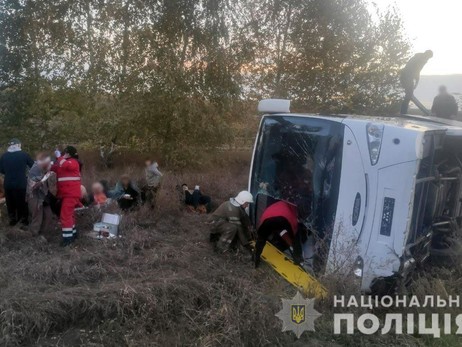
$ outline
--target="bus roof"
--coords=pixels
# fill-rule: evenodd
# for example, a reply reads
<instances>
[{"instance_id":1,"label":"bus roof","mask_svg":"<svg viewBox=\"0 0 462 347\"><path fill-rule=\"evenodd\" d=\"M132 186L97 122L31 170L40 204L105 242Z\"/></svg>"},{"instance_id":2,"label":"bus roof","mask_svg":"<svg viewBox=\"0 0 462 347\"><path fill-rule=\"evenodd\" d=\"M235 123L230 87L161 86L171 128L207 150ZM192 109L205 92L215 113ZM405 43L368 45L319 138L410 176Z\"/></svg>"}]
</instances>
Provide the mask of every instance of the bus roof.
<instances>
[{"instance_id":1,"label":"bus roof","mask_svg":"<svg viewBox=\"0 0 462 347\"><path fill-rule=\"evenodd\" d=\"M333 121L347 124L351 122L360 122L369 123L371 122L383 124L386 126L398 127L420 132L436 130L446 131L448 135L458 136L462 136L462 122L454 120L444 119L433 117L408 115L400 116L373 116L359 115L337 114L290 113L279 113L275 114L271 113L263 116L274 117L301 117L327 119Z\"/></svg>"}]
</instances>

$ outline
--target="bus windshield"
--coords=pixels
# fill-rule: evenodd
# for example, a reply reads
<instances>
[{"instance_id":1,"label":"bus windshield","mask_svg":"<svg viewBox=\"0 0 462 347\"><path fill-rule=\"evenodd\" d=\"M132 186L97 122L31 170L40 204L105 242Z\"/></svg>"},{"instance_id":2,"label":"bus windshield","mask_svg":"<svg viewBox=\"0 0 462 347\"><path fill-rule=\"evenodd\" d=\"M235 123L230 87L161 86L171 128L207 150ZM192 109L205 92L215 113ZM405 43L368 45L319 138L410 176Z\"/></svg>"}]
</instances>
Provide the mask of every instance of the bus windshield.
<instances>
[{"instance_id":1,"label":"bus windshield","mask_svg":"<svg viewBox=\"0 0 462 347\"><path fill-rule=\"evenodd\" d=\"M252 218L256 224L262 212L273 200L286 200L297 205L299 217L306 224L321 234L334 222L339 189L343 143L344 125L339 122L313 117L275 116L266 116L261 127L255 154L251 179L251 191L257 198L257 203L252 212Z\"/></svg>"}]
</instances>

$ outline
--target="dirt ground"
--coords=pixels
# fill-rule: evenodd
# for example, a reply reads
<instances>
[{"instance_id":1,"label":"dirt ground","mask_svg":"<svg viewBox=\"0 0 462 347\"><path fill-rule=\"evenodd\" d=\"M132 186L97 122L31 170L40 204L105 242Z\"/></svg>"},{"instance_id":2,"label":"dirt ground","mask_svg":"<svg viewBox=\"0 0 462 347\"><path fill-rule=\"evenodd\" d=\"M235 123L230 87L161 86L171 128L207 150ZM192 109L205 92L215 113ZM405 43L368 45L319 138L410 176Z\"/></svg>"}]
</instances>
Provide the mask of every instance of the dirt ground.
<instances>
[{"instance_id":1,"label":"dirt ground","mask_svg":"<svg viewBox=\"0 0 462 347\"><path fill-rule=\"evenodd\" d=\"M27 231L7 227L4 219L0 226L0 346L246 346L413 346L434 345L432 340L409 336L395 336L333 335L332 299L316 303L316 308L324 315L316 321L316 332L306 332L299 341L292 332L281 333L282 323L275 315L282 307L281 298L292 298L297 292L266 265L255 271L246 253L216 254L208 241L207 216L192 214L182 210L176 190L176 185L186 182L192 185L198 183L218 203L246 186L247 172L245 162L205 173L174 174L167 171L156 212L143 210L122 216L121 238L114 241L100 241L89 237L92 223L99 218L98 213L86 211L80 214L78 224L82 235L73 247L64 249L59 246L59 229L51 230L40 237L33 238ZM87 167L86 176L87 184L96 178L96 170ZM333 291L347 293L350 289L343 283L336 283ZM99 173L113 181L121 172ZM450 340L439 340L441 346L457 346ZM324 279L325 284L333 288L333 283ZM456 285L449 290L458 290Z\"/></svg>"}]
</instances>

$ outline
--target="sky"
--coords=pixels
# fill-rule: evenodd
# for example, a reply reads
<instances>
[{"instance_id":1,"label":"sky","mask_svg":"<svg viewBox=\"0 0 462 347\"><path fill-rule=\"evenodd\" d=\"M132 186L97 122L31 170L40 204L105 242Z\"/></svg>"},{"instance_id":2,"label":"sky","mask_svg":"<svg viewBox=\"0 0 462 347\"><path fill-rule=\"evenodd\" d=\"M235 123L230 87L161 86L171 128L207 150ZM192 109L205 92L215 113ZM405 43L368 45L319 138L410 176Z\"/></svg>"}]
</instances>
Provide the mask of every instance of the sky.
<instances>
[{"instance_id":1,"label":"sky","mask_svg":"<svg viewBox=\"0 0 462 347\"><path fill-rule=\"evenodd\" d=\"M462 0L366 0L371 3L375 3L380 9L385 9L389 6L395 6L400 14L403 20L406 32L413 46L413 53L422 52L428 49L433 50L434 56L427 64L422 71L422 75L437 75L462 74Z\"/></svg>"}]
</instances>

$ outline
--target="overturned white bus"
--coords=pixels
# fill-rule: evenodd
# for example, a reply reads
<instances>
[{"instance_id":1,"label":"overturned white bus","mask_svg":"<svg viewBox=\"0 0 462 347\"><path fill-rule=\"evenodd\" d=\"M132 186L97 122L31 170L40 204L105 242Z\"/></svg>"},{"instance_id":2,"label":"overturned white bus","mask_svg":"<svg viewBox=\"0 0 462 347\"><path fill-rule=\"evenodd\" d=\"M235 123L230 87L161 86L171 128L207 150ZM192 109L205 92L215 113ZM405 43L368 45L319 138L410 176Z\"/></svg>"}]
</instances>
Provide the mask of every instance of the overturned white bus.
<instances>
[{"instance_id":1,"label":"overturned white bus","mask_svg":"<svg viewBox=\"0 0 462 347\"><path fill-rule=\"evenodd\" d=\"M288 100L262 100L258 109L264 113L255 145L248 188L256 198L256 205L249 211L255 224L270 201L287 200L297 205L299 217L312 233L314 240L314 269L316 273L338 272L360 278L362 291L384 293L409 280L416 267L423 266L431 259L435 261L455 261L461 252L457 237L460 227L462 211L461 201L462 157L462 123L428 117L403 116L399 117L377 117L337 115L291 114Z\"/></svg>"}]
</instances>

